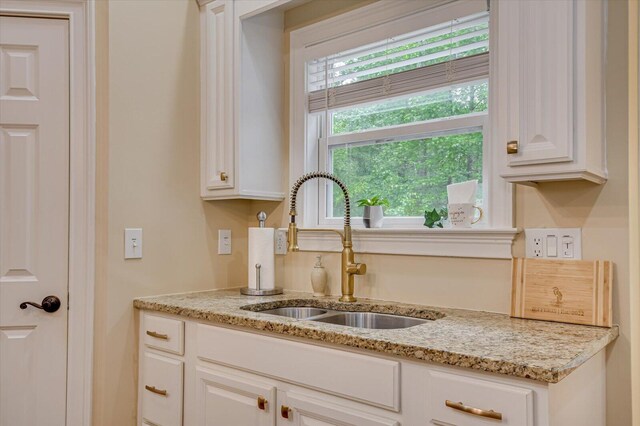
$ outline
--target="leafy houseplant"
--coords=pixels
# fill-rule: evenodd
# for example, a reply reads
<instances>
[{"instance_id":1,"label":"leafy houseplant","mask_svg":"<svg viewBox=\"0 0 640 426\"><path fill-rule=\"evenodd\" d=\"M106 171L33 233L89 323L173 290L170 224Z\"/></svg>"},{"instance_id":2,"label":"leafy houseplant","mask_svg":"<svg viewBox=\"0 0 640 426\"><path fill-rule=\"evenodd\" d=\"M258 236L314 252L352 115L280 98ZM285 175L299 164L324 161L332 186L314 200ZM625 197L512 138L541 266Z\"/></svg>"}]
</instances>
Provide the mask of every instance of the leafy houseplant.
<instances>
[{"instance_id":1,"label":"leafy houseplant","mask_svg":"<svg viewBox=\"0 0 640 426\"><path fill-rule=\"evenodd\" d=\"M364 207L363 221L366 228L381 228L384 218L383 207L388 207L389 203L387 199L379 196L375 196L371 198L361 199L357 201L359 207Z\"/></svg>"},{"instance_id":2,"label":"leafy houseplant","mask_svg":"<svg viewBox=\"0 0 640 426\"><path fill-rule=\"evenodd\" d=\"M425 219L424 226L431 228L443 228L443 221L448 217L448 212L445 208L438 210L434 208L433 210L429 211L425 210L425 214L424 215Z\"/></svg>"}]
</instances>

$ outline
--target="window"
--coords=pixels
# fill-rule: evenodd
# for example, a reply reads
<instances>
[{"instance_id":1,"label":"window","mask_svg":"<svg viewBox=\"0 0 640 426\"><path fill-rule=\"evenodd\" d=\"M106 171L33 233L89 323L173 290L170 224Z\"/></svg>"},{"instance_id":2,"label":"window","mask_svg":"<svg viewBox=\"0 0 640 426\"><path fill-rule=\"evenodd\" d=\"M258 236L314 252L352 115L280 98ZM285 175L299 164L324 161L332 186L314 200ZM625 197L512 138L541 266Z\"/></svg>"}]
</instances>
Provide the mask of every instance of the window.
<instances>
[{"instance_id":1,"label":"window","mask_svg":"<svg viewBox=\"0 0 640 426\"><path fill-rule=\"evenodd\" d=\"M473 0L416 2L399 0L394 2L383 1L291 33L291 180L308 171L319 170L332 172L347 184L352 201L377 195L390 199L390 205L385 211L385 228L424 231L424 209L447 207L446 185L475 178L480 182L476 201L487 213L478 228L487 230L511 226L511 211L503 206L510 201L509 187L492 171L489 126L490 72L489 49L489 14L486 2ZM309 182L305 187L301 216L305 227L340 227L344 210L342 192L335 189L331 182ZM354 228L361 224L362 208L352 208Z\"/></svg>"}]
</instances>

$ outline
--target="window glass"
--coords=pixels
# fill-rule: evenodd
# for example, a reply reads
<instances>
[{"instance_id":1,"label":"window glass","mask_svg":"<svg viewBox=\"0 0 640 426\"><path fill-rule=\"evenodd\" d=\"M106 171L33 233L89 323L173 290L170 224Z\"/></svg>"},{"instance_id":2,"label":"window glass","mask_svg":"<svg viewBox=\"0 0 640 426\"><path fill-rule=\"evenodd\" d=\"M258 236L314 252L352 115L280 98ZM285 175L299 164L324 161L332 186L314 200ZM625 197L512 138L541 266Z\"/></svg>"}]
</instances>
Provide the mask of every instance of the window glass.
<instances>
[{"instance_id":1,"label":"window glass","mask_svg":"<svg viewBox=\"0 0 640 426\"><path fill-rule=\"evenodd\" d=\"M452 183L475 179L479 180L478 191L478 199L482 200L482 172L483 134L480 129L460 129L452 134L379 143L361 143L329 147L329 162L332 172L347 184L353 204L359 199L379 195L388 199L390 204L385 210L385 215L392 217L408 217L423 216L426 207L441 208L447 206L447 195L446 186ZM342 217L344 213L342 192L328 190L327 217ZM352 207L354 216L362 216L362 208Z\"/></svg>"}]
</instances>

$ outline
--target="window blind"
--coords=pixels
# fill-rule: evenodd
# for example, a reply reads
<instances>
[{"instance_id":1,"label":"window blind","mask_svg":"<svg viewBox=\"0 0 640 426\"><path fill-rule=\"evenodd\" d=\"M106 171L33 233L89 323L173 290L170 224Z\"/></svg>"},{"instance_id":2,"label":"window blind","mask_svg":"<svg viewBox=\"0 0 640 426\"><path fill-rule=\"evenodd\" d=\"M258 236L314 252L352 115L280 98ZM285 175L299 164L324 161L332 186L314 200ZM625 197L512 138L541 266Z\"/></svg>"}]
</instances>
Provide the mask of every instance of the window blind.
<instances>
[{"instance_id":1,"label":"window blind","mask_svg":"<svg viewBox=\"0 0 640 426\"><path fill-rule=\"evenodd\" d=\"M338 108L432 89L458 83L486 78L489 72L489 12L482 12L372 44L311 61L307 65L307 84L309 113L332 108Z\"/></svg>"}]
</instances>

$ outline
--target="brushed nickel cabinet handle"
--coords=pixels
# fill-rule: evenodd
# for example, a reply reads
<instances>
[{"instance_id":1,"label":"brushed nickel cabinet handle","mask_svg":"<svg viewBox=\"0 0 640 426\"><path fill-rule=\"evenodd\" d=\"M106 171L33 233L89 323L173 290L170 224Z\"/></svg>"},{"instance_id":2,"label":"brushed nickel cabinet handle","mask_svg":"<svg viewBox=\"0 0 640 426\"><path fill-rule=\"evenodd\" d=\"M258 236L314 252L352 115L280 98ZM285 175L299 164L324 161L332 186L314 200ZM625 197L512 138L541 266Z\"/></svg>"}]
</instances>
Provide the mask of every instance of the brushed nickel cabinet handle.
<instances>
[{"instance_id":1,"label":"brushed nickel cabinet handle","mask_svg":"<svg viewBox=\"0 0 640 426\"><path fill-rule=\"evenodd\" d=\"M518 152L518 141L509 141L507 144L507 154L517 154Z\"/></svg>"},{"instance_id":2,"label":"brushed nickel cabinet handle","mask_svg":"<svg viewBox=\"0 0 640 426\"><path fill-rule=\"evenodd\" d=\"M491 410L486 410L468 406L465 405L461 402L453 402L449 400L445 400L445 405L450 408L474 415L482 417L489 418L502 421L502 413Z\"/></svg>"},{"instance_id":3,"label":"brushed nickel cabinet handle","mask_svg":"<svg viewBox=\"0 0 640 426\"><path fill-rule=\"evenodd\" d=\"M148 330L147 329L146 334L152 337L164 340L168 340L169 336L166 334L161 334L154 331L150 331Z\"/></svg>"},{"instance_id":4,"label":"brushed nickel cabinet handle","mask_svg":"<svg viewBox=\"0 0 640 426\"><path fill-rule=\"evenodd\" d=\"M289 419L290 414L292 410L291 409L291 408L285 405L282 405L281 408L281 416L286 419Z\"/></svg>"},{"instance_id":5,"label":"brushed nickel cabinet handle","mask_svg":"<svg viewBox=\"0 0 640 426\"><path fill-rule=\"evenodd\" d=\"M162 390L158 389L154 386L151 386L145 385L145 389L151 392L165 397L168 395L166 390Z\"/></svg>"},{"instance_id":6,"label":"brushed nickel cabinet handle","mask_svg":"<svg viewBox=\"0 0 640 426\"><path fill-rule=\"evenodd\" d=\"M265 397L261 396L258 396L257 401L258 408L261 410L266 410L266 406L268 402Z\"/></svg>"}]
</instances>

